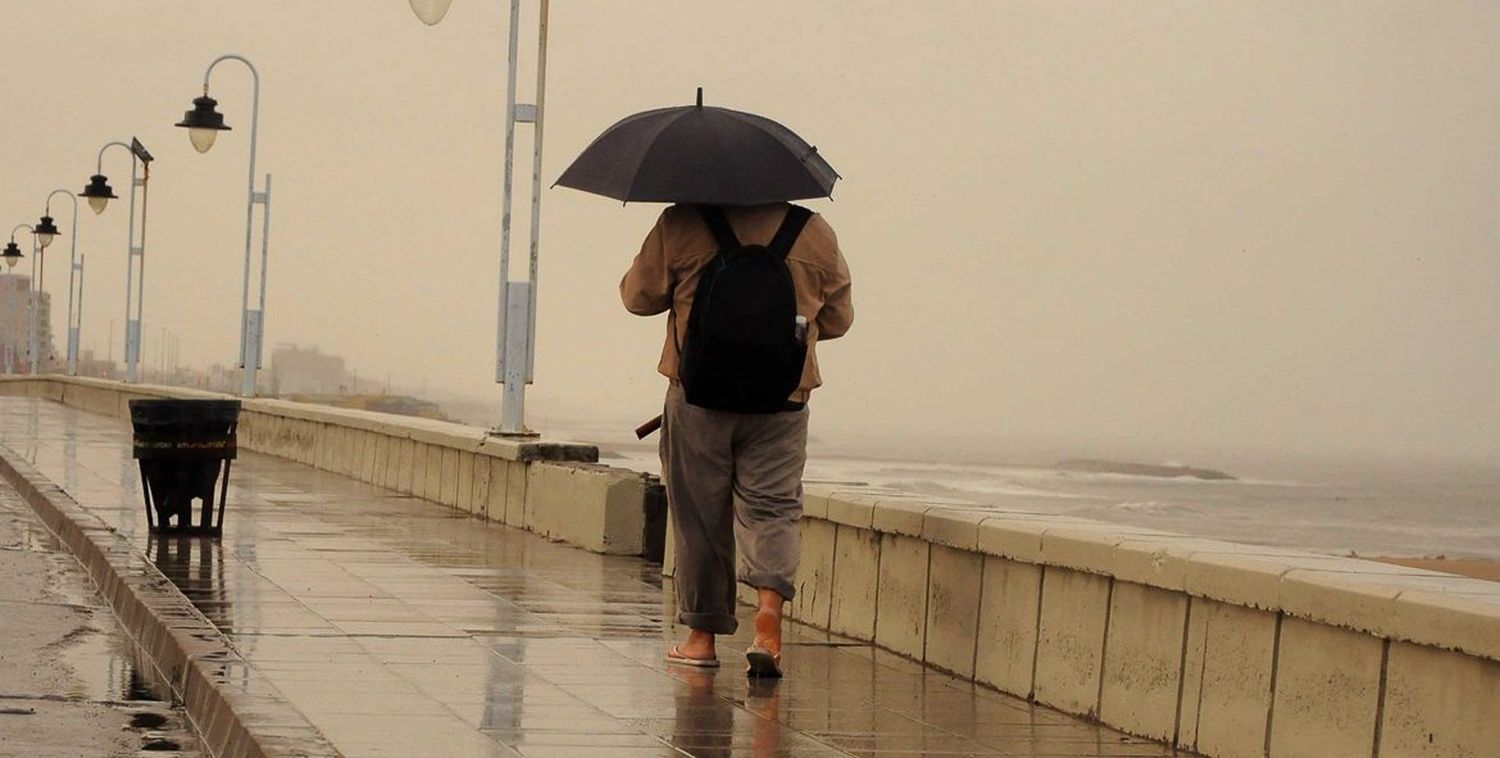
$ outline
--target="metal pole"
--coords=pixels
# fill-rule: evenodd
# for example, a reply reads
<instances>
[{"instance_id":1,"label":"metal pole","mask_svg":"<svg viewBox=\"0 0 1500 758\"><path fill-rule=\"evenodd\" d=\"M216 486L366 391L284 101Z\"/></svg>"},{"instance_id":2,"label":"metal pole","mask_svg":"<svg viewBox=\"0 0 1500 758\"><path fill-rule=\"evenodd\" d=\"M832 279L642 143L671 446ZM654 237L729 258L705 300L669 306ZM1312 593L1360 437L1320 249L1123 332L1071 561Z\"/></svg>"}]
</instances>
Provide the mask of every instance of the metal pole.
<instances>
[{"instance_id":1,"label":"metal pole","mask_svg":"<svg viewBox=\"0 0 1500 758\"><path fill-rule=\"evenodd\" d=\"M28 362L32 369L31 373L35 374L36 332L36 301L35 288L37 269L37 247L33 227L28 224L23 223L17 225L12 229L10 237L12 243L17 231L24 229L32 232L33 250L32 271L28 286L27 310L28 336L27 340L28 352L31 357Z\"/></svg>"},{"instance_id":2,"label":"metal pole","mask_svg":"<svg viewBox=\"0 0 1500 758\"><path fill-rule=\"evenodd\" d=\"M40 291L38 284L38 268L41 256L40 249L33 235L33 246L31 285L29 295L29 335L28 339L29 359L29 373L34 376L38 374L39 354Z\"/></svg>"},{"instance_id":3,"label":"metal pole","mask_svg":"<svg viewBox=\"0 0 1500 758\"><path fill-rule=\"evenodd\" d=\"M269 205L269 182L265 193L256 193L254 181L257 151L260 86L259 72L248 59L238 54L226 54L211 62L204 75L204 94L208 95L211 76L216 66L223 61L232 60L242 63L249 69L253 79L252 120L250 136L246 217L245 250L243 272L240 356L243 379L241 395L245 397L253 397L255 393L255 374L258 367L264 306L265 240L262 249L262 272L260 310L250 310L250 284L254 206L258 203ZM265 231L269 230L269 219L265 220Z\"/></svg>"},{"instance_id":4,"label":"metal pole","mask_svg":"<svg viewBox=\"0 0 1500 758\"><path fill-rule=\"evenodd\" d=\"M143 255L143 248L138 248L135 243L136 188L141 184L137 174L138 158L128 144L113 140L100 148L96 162L96 173L102 174L102 162L104 154L109 148L117 146L123 148L131 153L131 179L129 199L129 216L127 226L127 270L125 308L125 330L123 348L123 358L126 365L126 381L132 382L138 381L137 365L133 357L137 353L139 335L137 326L132 319L132 299L135 289L133 282L136 255Z\"/></svg>"},{"instance_id":5,"label":"metal pole","mask_svg":"<svg viewBox=\"0 0 1500 758\"><path fill-rule=\"evenodd\" d=\"M502 215L497 332L497 362L496 381L505 384L502 402L502 420L498 432L507 433L519 431L522 422L524 399L524 385L517 387L515 382L507 382L506 369L508 361L507 336L510 275L509 268L513 190L516 95L518 59L520 0L511 0L508 39L508 58L505 127L505 150L502 193Z\"/></svg>"},{"instance_id":6,"label":"metal pole","mask_svg":"<svg viewBox=\"0 0 1500 758\"><path fill-rule=\"evenodd\" d=\"M137 247L135 243L135 225L137 189L139 185L138 163L132 155L131 172L131 186L129 198L129 208L126 295L125 302L125 322L124 357L126 365L126 381L133 383L140 380L138 363L140 344L139 324L133 318L134 279Z\"/></svg>"},{"instance_id":7,"label":"metal pole","mask_svg":"<svg viewBox=\"0 0 1500 758\"><path fill-rule=\"evenodd\" d=\"M139 245L134 250L133 257L138 258L135 282L136 288L134 322L135 348L134 365L138 366L140 358L143 318L145 250L149 201L150 164L140 161L142 176L139 183L141 190L141 203ZM138 368L134 369L138 375Z\"/></svg>"},{"instance_id":8,"label":"metal pole","mask_svg":"<svg viewBox=\"0 0 1500 758\"><path fill-rule=\"evenodd\" d=\"M50 362L52 357L50 353L51 335L50 306L46 310L47 320L49 327L49 338L44 346L41 341L40 330L43 312L41 297L43 293L45 270L45 248L41 247L33 237L33 243L38 271L36 293L37 308L36 329L37 348L33 356L33 374L40 373L38 366L43 360L42 351L46 349L48 353L45 360Z\"/></svg>"},{"instance_id":9,"label":"metal pole","mask_svg":"<svg viewBox=\"0 0 1500 758\"><path fill-rule=\"evenodd\" d=\"M262 196L262 218L261 265L259 287L259 301L256 321L257 325L253 347L254 366L258 370L263 367L263 340L265 328L266 300L268 265L268 246L270 223L271 174L265 174L264 189Z\"/></svg>"},{"instance_id":10,"label":"metal pole","mask_svg":"<svg viewBox=\"0 0 1500 758\"><path fill-rule=\"evenodd\" d=\"M77 374L77 333L74 327L75 292L79 266L77 251L77 228L78 206L76 196L70 191L58 188L47 196L45 213L50 216L50 202L53 196L61 194L69 198L72 205L72 215L70 249L70 272L67 320L67 375L72 376Z\"/></svg>"},{"instance_id":11,"label":"metal pole","mask_svg":"<svg viewBox=\"0 0 1500 758\"><path fill-rule=\"evenodd\" d=\"M80 256L77 266L77 278L78 286L76 311L74 316L75 322L69 327L74 340L75 350L70 368L70 373L76 375L78 354L76 349L78 345L78 336L81 332L81 325L84 297L85 256Z\"/></svg>"},{"instance_id":12,"label":"metal pole","mask_svg":"<svg viewBox=\"0 0 1500 758\"><path fill-rule=\"evenodd\" d=\"M528 326L526 383L534 383L536 316L538 294L538 275L539 241L541 217L543 138L549 8L550 0L541 0L539 24L534 135L531 220L530 227L530 259L528 280L531 286L527 318Z\"/></svg>"}]
</instances>

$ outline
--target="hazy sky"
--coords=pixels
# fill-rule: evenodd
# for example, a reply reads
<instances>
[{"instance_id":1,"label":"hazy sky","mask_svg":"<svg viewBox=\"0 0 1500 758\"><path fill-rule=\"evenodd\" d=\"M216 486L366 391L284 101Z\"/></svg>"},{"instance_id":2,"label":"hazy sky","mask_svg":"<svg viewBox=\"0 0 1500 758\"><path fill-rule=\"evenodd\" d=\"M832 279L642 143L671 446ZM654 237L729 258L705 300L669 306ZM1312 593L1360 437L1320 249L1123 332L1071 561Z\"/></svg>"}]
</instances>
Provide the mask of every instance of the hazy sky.
<instances>
[{"instance_id":1,"label":"hazy sky","mask_svg":"<svg viewBox=\"0 0 1500 758\"><path fill-rule=\"evenodd\" d=\"M872 433L1070 441L1089 451L1134 445L1184 459L1203 449L1418 451L1484 460L1500 451L1500 4L1492 2L974 2L597 0L553 3L546 170L548 185L597 132L630 112L687 101L701 84L710 103L763 112L800 131L844 174L834 202L812 203L837 229L854 274L858 321L849 337L821 348L827 387L814 398L815 433L825 438ZM179 332L186 363L232 362L238 331L250 80L241 68L220 67L212 90L233 130L203 157L175 127L213 56L233 50L253 58L263 74L261 169L275 174L267 346L294 341L345 355L362 374L492 398L504 88L506 1L458 0L443 26L423 27L400 0L4 0L0 205L7 226L34 220L49 189L81 190L103 142L138 135L154 153L146 308L148 357L161 324ZM545 193L536 402L643 419L659 405L663 383L654 372L663 323L625 315L615 286L660 206L629 206L559 188ZM104 352L111 318L123 318L124 200L102 217L82 211L79 248L89 256L83 345ZM65 282L66 239L54 246L48 282ZM123 196L129 165L116 153L105 168ZM66 286L58 283L54 321L62 323Z\"/></svg>"}]
</instances>

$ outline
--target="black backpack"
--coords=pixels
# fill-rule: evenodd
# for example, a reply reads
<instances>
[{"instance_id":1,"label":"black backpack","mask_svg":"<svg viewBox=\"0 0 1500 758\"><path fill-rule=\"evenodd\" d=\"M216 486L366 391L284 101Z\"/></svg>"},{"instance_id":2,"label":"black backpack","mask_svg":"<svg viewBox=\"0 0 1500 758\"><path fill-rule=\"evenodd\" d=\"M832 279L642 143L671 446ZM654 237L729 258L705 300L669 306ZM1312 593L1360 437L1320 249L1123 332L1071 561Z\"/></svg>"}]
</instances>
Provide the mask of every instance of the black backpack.
<instances>
[{"instance_id":1,"label":"black backpack","mask_svg":"<svg viewBox=\"0 0 1500 758\"><path fill-rule=\"evenodd\" d=\"M805 208L792 205L769 246L740 243L720 206L699 207L720 249L701 272L681 354L679 377L689 404L707 409L738 413L765 414L788 410L788 398L800 384L807 352L804 330L798 329L795 288L786 258L812 212Z\"/></svg>"}]
</instances>

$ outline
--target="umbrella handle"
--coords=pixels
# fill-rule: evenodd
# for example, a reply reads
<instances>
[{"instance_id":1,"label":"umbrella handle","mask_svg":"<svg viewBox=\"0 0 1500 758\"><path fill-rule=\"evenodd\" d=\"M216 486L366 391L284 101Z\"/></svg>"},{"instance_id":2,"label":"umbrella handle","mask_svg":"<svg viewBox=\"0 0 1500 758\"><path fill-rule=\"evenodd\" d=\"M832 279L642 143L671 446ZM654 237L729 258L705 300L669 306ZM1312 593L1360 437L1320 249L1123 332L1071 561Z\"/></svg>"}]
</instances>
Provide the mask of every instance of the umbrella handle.
<instances>
[{"instance_id":1,"label":"umbrella handle","mask_svg":"<svg viewBox=\"0 0 1500 758\"><path fill-rule=\"evenodd\" d=\"M635 431L638 440L642 440L658 430L662 427L663 420L663 416L659 415L654 418L637 427Z\"/></svg>"}]
</instances>

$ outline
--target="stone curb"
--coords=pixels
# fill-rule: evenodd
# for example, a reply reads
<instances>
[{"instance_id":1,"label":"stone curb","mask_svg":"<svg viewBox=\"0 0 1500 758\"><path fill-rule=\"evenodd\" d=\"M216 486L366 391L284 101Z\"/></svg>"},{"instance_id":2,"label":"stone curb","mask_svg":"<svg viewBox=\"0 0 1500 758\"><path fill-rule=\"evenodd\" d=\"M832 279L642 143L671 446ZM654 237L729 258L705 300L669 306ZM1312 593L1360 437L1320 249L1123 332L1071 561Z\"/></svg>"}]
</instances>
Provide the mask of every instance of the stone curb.
<instances>
[{"instance_id":1,"label":"stone curb","mask_svg":"<svg viewBox=\"0 0 1500 758\"><path fill-rule=\"evenodd\" d=\"M132 641L180 703L208 753L217 758L333 758L341 755L256 669L243 660L223 636L151 562L98 517L85 511L72 497L25 462L15 451L0 445L0 477L8 482L82 565ZM269 728L246 722L244 715L252 713Z\"/></svg>"}]
</instances>

